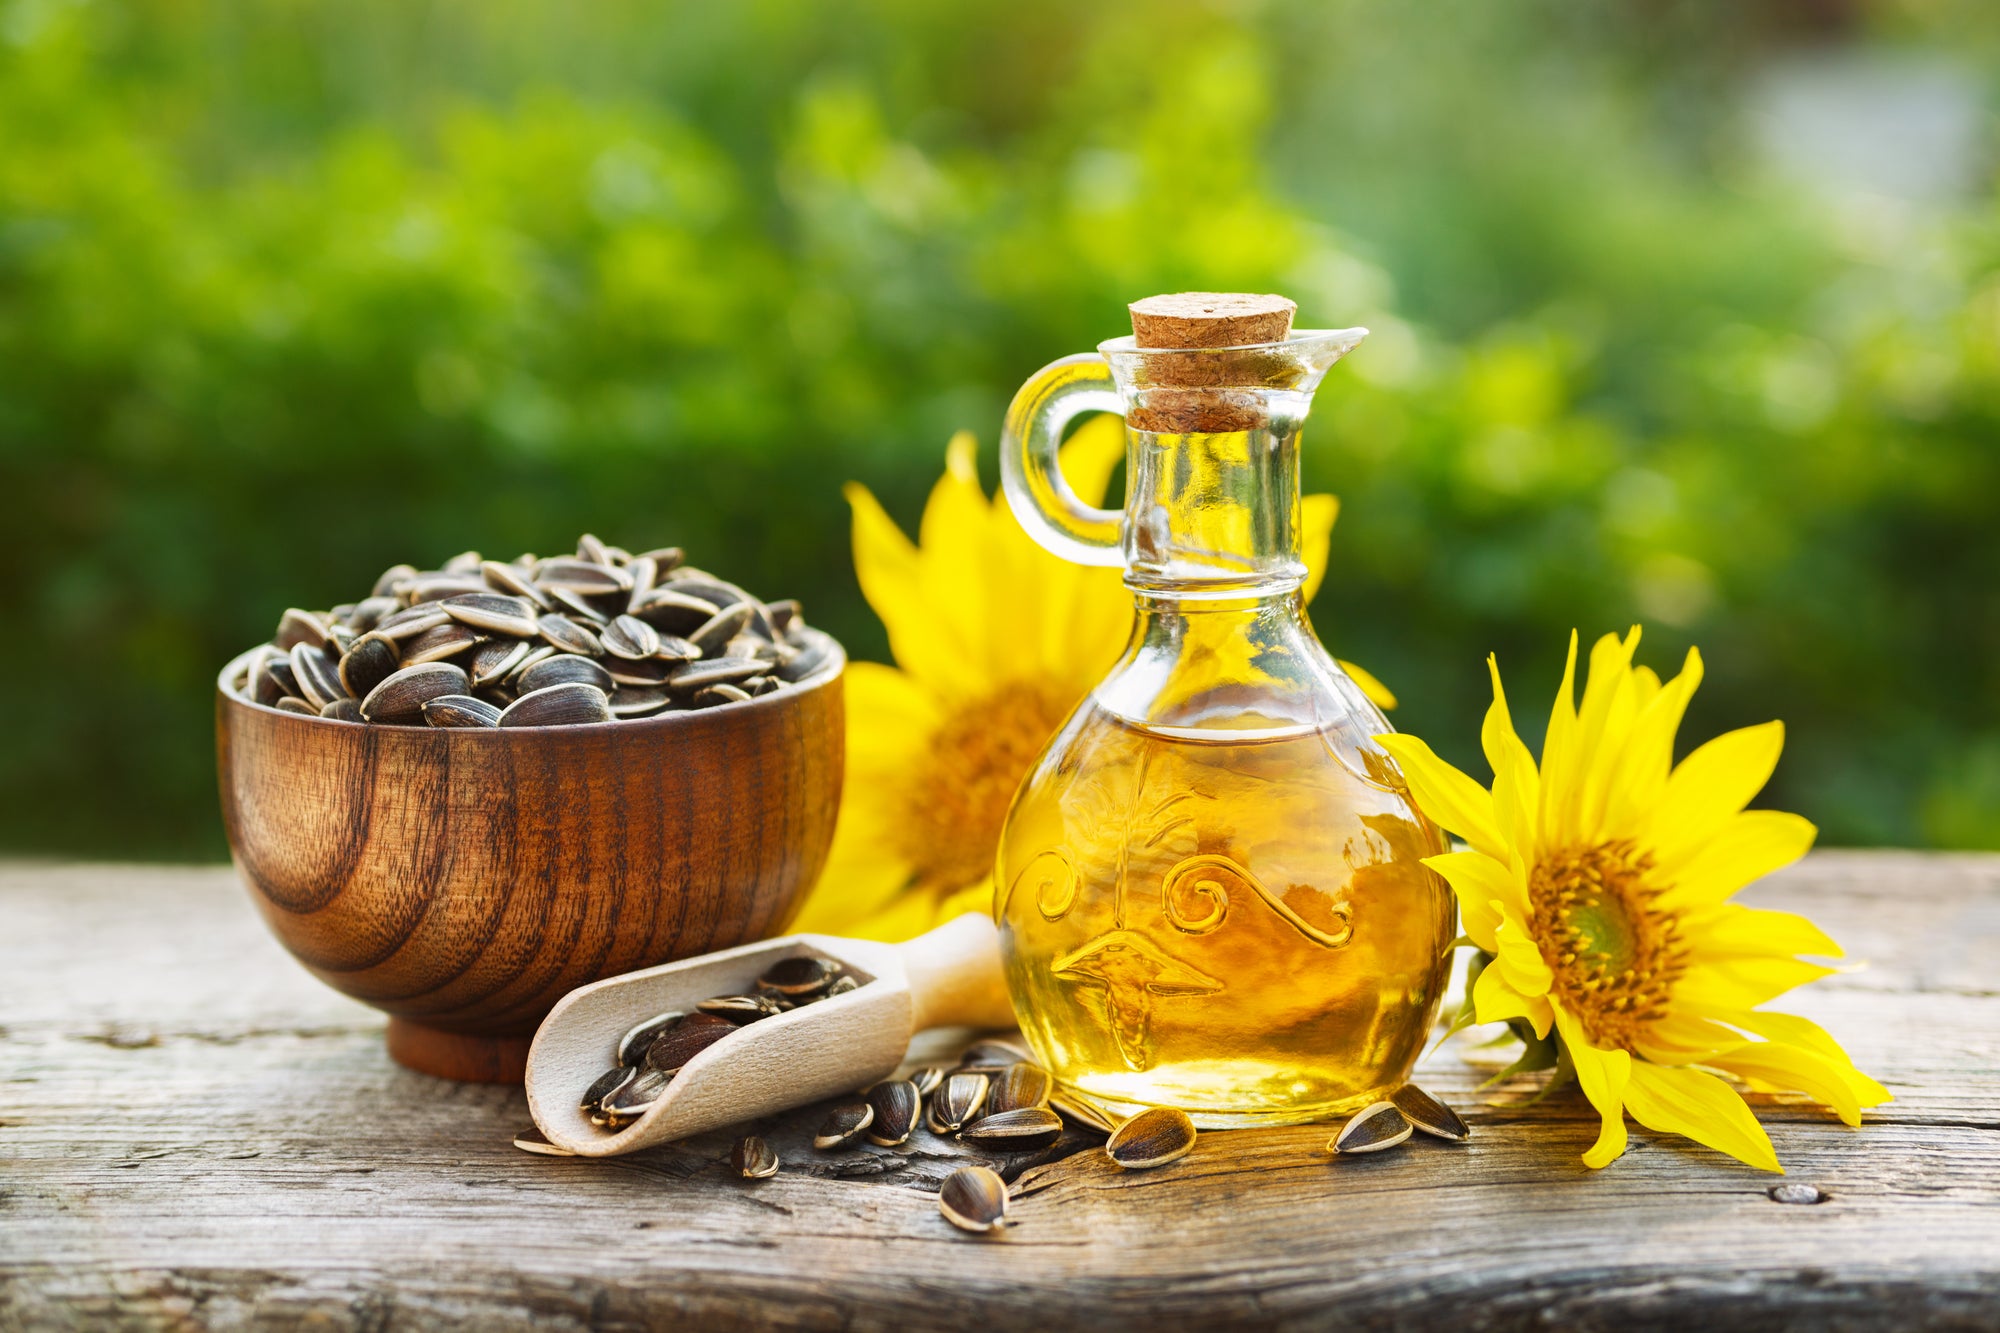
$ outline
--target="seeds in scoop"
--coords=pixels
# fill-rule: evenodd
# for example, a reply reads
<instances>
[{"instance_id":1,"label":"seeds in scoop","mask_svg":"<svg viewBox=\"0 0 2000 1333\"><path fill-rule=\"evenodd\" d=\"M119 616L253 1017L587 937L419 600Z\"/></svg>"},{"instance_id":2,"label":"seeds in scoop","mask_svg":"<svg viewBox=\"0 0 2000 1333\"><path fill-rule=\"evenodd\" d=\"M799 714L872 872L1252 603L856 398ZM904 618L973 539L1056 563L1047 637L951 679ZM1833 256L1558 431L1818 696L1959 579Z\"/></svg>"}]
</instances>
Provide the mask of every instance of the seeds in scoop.
<instances>
[{"instance_id":1,"label":"seeds in scoop","mask_svg":"<svg viewBox=\"0 0 2000 1333\"><path fill-rule=\"evenodd\" d=\"M736 1030L736 1025L713 1014L697 1012L685 1016L665 1030L646 1051L645 1067L671 1075L677 1072L702 1051Z\"/></svg>"},{"instance_id":2,"label":"seeds in scoop","mask_svg":"<svg viewBox=\"0 0 2000 1333\"><path fill-rule=\"evenodd\" d=\"M633 1077L604 1099L602 1108L606 1115L617 1121L635 1119L645 1114L665 1091L672 1078L672 1073L647 1067L633 1072Z\"/></svg>"},{"instance_id":3,"label":"seeds in scoop","mask_svg":"<svg viewBox=\"0 0 2000 1333\"><path fill-rule=\"evenodd\" d=\"M499 725L501 709L486 701L470 695L446 695L426 701L420 708L427 726L443 728L490 728Z\"/></svg>"},{"instance_id":4,"label":"seeds in scoop","mask_svg":"<svg viewBox=\"0 0 2000 1333\"><path fill-rule=\"evenodd\" d=\"M462 669L450 663L435 662L403 667L383 680L363 698L360 708L363 719L368 722L421 722L422 706L426 701L446 695L470 693L470 681Z\"/></svg>"},{"instance_id":5,"label":"seeds in scoop","mask_svg":"<svg viewBox=\"0 0 2000 1333\"><path fill-rule=\"evenodd\" d=\"M620 1065L636 1068L643 1063L653 1043L684 1016L684 1011L668 1011L635 1025L620 1039L615 1051L615 1057Z\"/></svg>"},{"instance_id":6,"label":"seeds in scoop","mask_svg":"<svg viewBox=\"0 0 2000 1333\"><path fill-rule=\"evenodd\" d=\"M480 573L486 584L497 592L524 599L541 610L551 609L549 599L533 582L524 571L514 566L495 561L484 561L480 567Z\"/></svg>"},{"instance_id":7,"label":"seeds in scoop","mask_svg":"<svg viewBox=\"0 0 2000 1333\"><path fill-rule=\"evenodd\" d=\"M845 1146L857 1138L874 1123L874 1109L868 1102L857 1098L837 1103L829 1112L813 1139L813 1146L820 1150L830 1150Z\"/></svg>"},{"instance_id":8,"label":"seeds in scoop","mask_svg":"<svg viewBox=\"0 0 2000 1333\"><path fill-rule=\"evenodd\" d=\"M967 1231L978 1233L988 1232L1005 1225L1008 1200L1006 1185L996 1173L985 1167L972 1166L958 1169L944 1181L939 1193L939 1209L944 1218L953 1225Z\"/></svg>"},{"instance_id":9,"label":"seeds in scoop","mask_svg":"<svg viewBox=\"0 0 2000 1333\"><path fill-rule=\"evenodd\" d=\"M960 1134L964 1140L1006 1152L1034 1151L1053 1145L1063 1134L1063 1120L1054 1111L1042 1106L1030 1106L987 1115L967 1125Z\"/></svg>"},{"instance_id":10,"label":"seeds in scoop","mask_svg":"<svg viewBox=\"0 0 2000 1333\"><path fill-rule=\"evenodd\" d=\"M760 1136L746 1136L738 1141L731 1151L731 1167L744 1179L766 1179L778 1174L780 1163L776 1153Z\"/></svg>"},{"instance_id":11,"label":"seeds in scoop","mask_svg":"<svg viewBox=\"0 0 2000 1333\"><path fill-rule=\"evenodd\" d=\"M575 1155L571 1150L558 1146L546 1138L538 1128L531 1126L518 1132L513 1139L513 1146L523 1151L535 1154L562 1157L569 1157Z\"/></svg>"},{"instance_id":12,"label":"seeds in scoop","mask_svg":"<svg viewBox=\"0 0 2000 1333\"><path fill-rule=\"evenodd\" d=\"M1338 1155L1351 1155L1379 1151L1397 1146L1407 1141L1413 1131L1412 1123L1393 1102L1383 1101L1368 1105L1348 1120L1329 1143L1329 1150Z\"/></svg>"},{"instance_id":13,"label":"seeds in scoop","mask_svg":"<svg viewBox=\"0 0 2000 1333\"><path fill-rule=\"evenodd\" d=\"M305 700L318 710L349 693L341 681L335 661L324 648L301 642L291 649L289 658L295 680Z\"/></svg>"},{"instance_id":14,"label":"seeds in scoop","mask_svg":"<svg viewBox=\"0 0 2000 1333\"><path fill-rule=\"evenodd\" d=\"M323 647L327 641L326 628L318 617L309 612L289 607L282 615L273 641L277 647L287 651L302 643L317 647Z\"/></svg>"},{"instance_id":15,"label":"seeds in scoop","mask_svg":"<svg viewBox=\"0 0 2000 1333\"><path fill-rule=\"evenodd\" d=\"M1188 1154L1196 1143L1196 1129L1191 1119L1184 1111L1170 1107L1154 1107L1133 1116L1115 1129L1106 1144L1106 1152L1117 1165L1128 1170L1149 1169L1167 1164Z\"/></svg>"},{"instance_id":16,"label":"seeds in scoop","mask_svg":"<svg viewBox=\"0 0 2000 1333\"><path fill-rule=\"evenodd\" d=\"M922 1107L922 1098L915 1083L905 1080L893 1080L876 1085L866 1096L873 1113L872 1122L867 1131L869 1141L881 1146L895 1147L907 1142L916 1127Z\"/></svg>"},{"instance_id":17,"label":"seeds in scoop","mask_svg":"<svg viewBox=\"0 0 2000 1333\"><path fill-rule=\"evenodd\" d=\"M949 1071L944 1066L929 1066L918 1069L910 1076L921 1096L930 1097L943 1082Z\"/></svg>"},{"instance_id":18,"label":"seeds in scoop","mask_svg":"<svg viewBox=\"0 0 2000 1333\"><path fill-rule=\"evenodd\" d=\"M711 619L688 634L687 638L706 654L717 653L751 620L753 605L747 602L739 602L717 612Z\"/></svg>"},{"instance_id":19,"label":"seeds in scoop","mask_svg":"<svg viewBox=\"0 0 2000 1333\"><path fill-rule=\"evenodd\" d=\"M1406 1084L1389 1099L1412 1124L1417 1131L1458 1143L1470 1138L1470 1128L1455 1111L1414 1084Z\"/></svg>"},{"instance_id":20,"label":"seeds in scoop","mask_svg":"<svg viewBox=\"0 0 2000 1333\"><path fill-rule=\"evenodd\" d=\"M559 651L598 657L603 651L602 644L595 633L565 616L545 613L537 622L539 632L544 640Z\"/></svg>"},{"instance_id":21,"label":"seeds in scoop","mask_svg":"<svg viewBox=\"0 0 2000 1333\"><path fill-rule=\"evenodd\" d=\"M477 630L520 638L531 638L538 634L537 609L534 603L523 597L500 593L484 592L457 596L445 600L442 605L453 620Z\"/></svg>"},{"instance_id":22,"label":"seeds in scoop","mask_svg":"<svg viewBox=\"0 0 2000 1333\"><path fill-rule=\"evenodd\" d=\"M320 717L342 721L359 723L363 721L360 711L359 700L344 696L323 707L320 711Z\"/></svg>"},{"instance_id":23,"label":"seeds in scoop","mask_svg":"<svg viewBox=\"0 0 2000 1333\"><path fill-rule=\"evenodd\" d=\"M517 683L522 692L530 692L561 684L580 683L591 685L609 696L616 687L611 675L593 658L560 652L529 667L520 673Z\"/></svg>"},{"instance_id":24,"label":"seeds in scoop","mask_svg":"<svg viewBox=\"0 0 2000 1333\"><path fill-rule=\"evenodd\" d=\"M990 1086L988 1076L980 1073L954 1073L947 1078L939 1090L929 1098L927 1123L933 1131L942 1135L956 1133L977 1116L986 1099Z\"/></svg>"},{"instance_id":25,"label":"seeds in scoop","mask_svg":"<svg viewBox=\"0 0 2000 1333\"><path fill-rule=\"evenodd\" d=\"M1052 1080L1048 1072L1028 1062L1015 1062L994 1078L987 1105L988 1115L1003 1113L1025 1108L1046 1107L1052 1088Z\"/></svg>"},{"instance_id":26,"label":"seeds in scoop","mask_svg":"<svg viewBox=\"0 0 2000 1333\"><path fill-rule=\"evenodd\" d=\"M637 1069L621 1066L607 1071L592 1083L581 1099L579 1109L587 1115L602 1114L604 1100L621 1090L637 1076Z\"/></svg>"},{"instance_id":27,"label":"seeds in scoop","mask_svg":"<svg viewBox=\"0 0 2000 1333\"><path fill-rule=\"evenodd\" d=\"M827 959L810 955L800 955L780 960L769 968L758 981L759 990L795 998L816 995L824 991L841 972L840 964Z\"/></svg>"},{"instance_id":28,"label":"seeds in scoop","mask_svg":"<svg viewBox=\"0 0 2000 1333\"><path fill-rule=\"evenodd\" d=\"M276 707L281 711L307 716L319 717L319 710L304 700L297 697L288 695L278 700Z\"/></svg>"},{"instance_id":29,"label":"seeds in scoop","mask_svg":"<svg viewBox=\"0 0 2000 1333\"><path fill-rule=\"evenodd\" d=\"M723 1018L740 1027L784 1012L775 1001L766 996L716 996L697 1002L696 1008L700 1012Z\"/></svg>"},{"instance_id":30,"label":"seeds in scoop","mask_svg":"<svg viewBox=\"0 0 2000 1333\"><path fill-rule=\"evenodd\" d=\"M484 636L468 626L448 620L404 642L402 646L402 661L406 666L447 660L458 657L483 641Z\"/></svg>"},{"instance_id":31,"label":"seeds in scoop","mask_svg":"<svg viewBox=\"0 0 2000 1333\"><path fill-rule=\"evenodd\" d=\"M519 666L533 648L531 641L521 639L499 638L480 644L473 652L468 662L468 674L475 688L481 688L500 681Z\"/></svg>"},{"instance_id":32,"label":"seeds in scoop","mask_svg":"<svg viewBox=\"0 0 2000 1333\"><path fill-rule=\"evenodd\" d=\"M852 975L843 975L835 980L827 989L822 998L829 999L860 989L861 982Z\"/></svg>"},{"instance_id":33,"label":"seeds in scoop","mask_svg":"<svg viewBox=\"0 0 2000 1333\"><path fill-rule=\"evenodd\" d=\"M359 637L341 658L338 669L345 691L361 699L401 666L399 645L396 641L378 632L372 632Z\"/></svg>"},{"instance_id":34,"label":"seeds in scoop","mask_svg":"<svg viewBox=\"0 0 2000 1333\"><path fill-rule=\"evenodd\" d=\"M600 636L607 653L620 658L638 660L653 656L659 647L660 635L655 627L628 614L616 617Z\"/></svg>"},{"instance_id":35,"label":"seeds in scoop","mask_svg":"<svg viewBox=\"0 0 2000 1333\"><path fill-rule=\"evenodd\" d=\"M578 725L613 720L604 691L588 684L573 682L550 686L523 694L502 712L498 724L502 727L532 727Z\"/></svg>"}]
</instances>

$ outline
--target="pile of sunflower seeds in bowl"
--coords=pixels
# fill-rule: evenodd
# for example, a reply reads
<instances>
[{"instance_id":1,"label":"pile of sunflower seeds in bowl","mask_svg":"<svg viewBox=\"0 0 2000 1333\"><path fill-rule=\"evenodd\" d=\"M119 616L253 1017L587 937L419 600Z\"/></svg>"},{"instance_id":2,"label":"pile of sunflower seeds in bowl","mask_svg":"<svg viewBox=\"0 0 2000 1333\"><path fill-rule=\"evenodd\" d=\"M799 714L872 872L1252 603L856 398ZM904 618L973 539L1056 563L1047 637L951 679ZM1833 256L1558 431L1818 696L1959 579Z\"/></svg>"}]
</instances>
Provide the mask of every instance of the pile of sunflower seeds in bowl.
<instances>
[{"instance_id":1,"label":"pile of sunflower seeds in bowl","mask_svg":"<svg viewBox=\"0 0 2000 1333\"><path fill-rule=\"evenodd\" d=\"M613 722L744 701L804 682L838 658L835 642L805 624L796 601L763 602L738 586L685 564L679 547L634 554L585 534L574 556L521 556L503 563L466 551L433 571L400 564L382 573L368 598L324 612L285 610L272 641L254 651L232 685L244 698L289 712L349 722L438 727L528 727Z\"/></svg>"}]
</instances>

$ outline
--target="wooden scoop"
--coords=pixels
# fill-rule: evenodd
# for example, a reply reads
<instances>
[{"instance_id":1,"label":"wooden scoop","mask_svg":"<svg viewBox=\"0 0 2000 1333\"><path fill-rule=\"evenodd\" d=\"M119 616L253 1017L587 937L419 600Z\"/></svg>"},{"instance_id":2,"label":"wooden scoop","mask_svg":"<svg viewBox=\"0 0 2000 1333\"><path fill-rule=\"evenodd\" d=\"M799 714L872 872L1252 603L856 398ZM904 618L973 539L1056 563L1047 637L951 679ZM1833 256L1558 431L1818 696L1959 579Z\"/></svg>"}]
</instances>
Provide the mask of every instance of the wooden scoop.
<instances>
[{"instance_id":1,"label":"wooden scoop","mask_svg":"<svg viewBox=\"0 0 2000 1333\"><path fill-rule=\"evenodd\" d=\"M804 934L785 936L599 981L570 992L544 1020L529 1050L525 1080L531 1115L549 1141L580 1156L620 1155L851 1092L885 1078L897 1068L914 1033L935 1026L1012 1027L1015 1020L1002 973L997 931L989 917L969 913L903 945ZM745 1025L692 1057L646 1114L615 1134L592 1124L579 1105L591 1083L616 1064L615 1047L622 1034L653 1016L673 1010L694 1011L697 1001L717 996L756 993L756 980L778 960L805 953L837 960L862 984L857 989Z\"/></svg>"}]
</instances>

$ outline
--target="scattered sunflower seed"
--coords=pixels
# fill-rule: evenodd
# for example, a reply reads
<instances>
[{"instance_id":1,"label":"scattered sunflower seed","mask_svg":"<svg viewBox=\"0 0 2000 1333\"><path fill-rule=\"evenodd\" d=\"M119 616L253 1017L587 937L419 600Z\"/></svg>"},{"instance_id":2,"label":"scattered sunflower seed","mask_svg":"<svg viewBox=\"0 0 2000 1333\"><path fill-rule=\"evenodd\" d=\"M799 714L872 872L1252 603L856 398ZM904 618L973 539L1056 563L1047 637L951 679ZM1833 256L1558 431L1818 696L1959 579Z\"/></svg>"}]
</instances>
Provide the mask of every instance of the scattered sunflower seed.
<instances>
[{"instance_id":1,"label":"scattered sunflower seed","mask_svg":"<svg viewBox=\"0 0 2000 1333\"><path fill-rule=\"evenodd\" d=\"M1415 1129L1426 1134L1456 1142L1463 1142L1470 1138L1470 1128L1455 1111L1414 1084L1406 1084L1389 1099L1412 1124Z\"/></svg>"},{"instance_id":2,"label":"scattered sunflower seed","mask_svg":"<svg viewBox=\"0 0 2000 1333\"><path fill-rule=\"evenodd\" d=\"M988 1232L1005 1225L1008 1201L1007 1186L995 1172L986 1167L968 1166L954 1171L941 1186L939 1194L939 1211L952 1225L971 1232Z\"/></svg>"},{"instance_id":3,"label":"scattered sunflower seed","mask_svg":"<svg viewBox=\"0 0 2000 1333\"><path fill-rule=\"evenodd\" d=\"M910 1080L915 1084L920 1094L925 1097L931 1096L941 1085L949 1072L944 1066L930 1066L920 1068L913 1073Z\"/></svg>"},{"instance_id":4,"label":"scattered sunflower seed","mask_svg":"<svg viewBox=\"0 0 2000 1333\"><path fill-rule=\"evenodd\" d=\"M868 1101L856 1098L837 1103L829 1112L813 1139L813 1147L822 1150L831 1150L845 1146L863 1134L874 1123L875 1111Z\"/></svg>"},{"instance_id":5,"label":"scattered sunflower seed","mask_svg":"<svg viewBox=\"0 0 2000 1333\"><path fill-rule=\"evenodd\" d=\"M538 1128L531 1126L518 1132L513 1139L513 1146L523 1151L539 1155L559 1157L569 1157L577 1155L571 1151L553 1143L544 1136Z\"/></svg>"},{"instance_id":6,"label":"scattered sunflower seed","mask_svg":"<svg viewBox=\"0 0 2000 1333\"><path fill-rule=\"evenodd\" d=\"M992 1085L987 1104L987 1115L1004 1113L1026 1108L1047 1106L1052 1089L1052 1080L1046 1071L1031 1063L1017 1062L1010 1065L997 1076L992 1076Z\"/></svg>"},{"instance_id":7,"label":"scattered sunflower seed","mask_svg":"<svg viewBox=\"0 0 2000 1333\"><path fill-rule=\"evenodd\" d=\"M738 1140L731 1152L731 1167L744 1179L766 1179L777 1175L780 1166L779 1157L765 1140L757 1136L747 1136Z\"/></svg>"},{"instance_id":8,"label":"scattered sunflower seed","mask_svg":"<svg viewBox=\"0 0 2000 1333\"><path fill-rule=\"evenodd\" d=\"M1124 1169L1135 1170L1160 1167L1187 1155L1195 1145L1197 1134L1192 1120L1184 1111L1170 1107L1154 1107L1131 1117L1112 1132L1105 1149L1111 1160Z\"/></svg>"},{"instance_id":9,"label":"scattered sunflower seed","mask_svg":"<svg viewBox=\"0 0 2000 1333\"><path fill-rule=\"evenodd\" d=\"M1043 1106L1029 1106L987 1115L967 1125L961 1132L962 1139L1005 1152L1034 1151L1051 1146L1061 1137L1064 1128L1062 1119L1057 1113Z\"/></svg>"},{"instance_id":10,"label":"scattered sunflower seed","mask_svg":"<svg viewBox=\"0 0 2000 1333\"><path fill-rule=\"evenodd\" d=\"M946 1078L939 1090L928 1099L927 1123L933 1131L942 1135L955 1134L978 1115L986 1100L990 1085L987 1075L980 1073L954 1073Z\"/></svg>"},{"instance_id":11,"label":"scattered sunflower seed","mask_svg":"<svg viewBox=\"0 0 2000 1333\"><path fill-rule=\"evenodd\" d=\"M881 1146L895 1147L907 1142L916 1127L922 1108L922 1097L914 1083L906 1080L893 1080L876 1085L866 1096L872 1112L872 1121L867 1133L869 1141Z\"/></svg>"},{"instance_id":12,"label":"scattered sunflower seed","mask_svg":"<svg viewBox=\"0 0 2000 1333\"><path fill-rule=\"evenodd\" d=\"M1392 1101L1380 1101L1365 1107L1345 1122L1329 1144L1329 1150L1338 1155L1352 1155L1380 1151L1400 1145L1408 1140L1414 1128L1411 1122Z\"/></svg>"},{"instance_id":13,"label":"scattered sunflower seed","mask_svg":"<svg viewBox=\"0 0 2000 1333\"><path fill-rule=\"evenodd\" d=\"M1116 1128L1116 1123L1093 1104L1080 1097L1070 1096L1058 1090L1051 1093L1049 1106L1071 1122L1108 1135Z\"/></svg>"},{"instance_id":14,"label":"scattered sunflower seed","mask_svg":"<svg viewBox=\"0 0 2000 1333\"><path fill-rule=\"evenodd\" d=\"M1010 1042L989 1038L974 1043L962 1053L957 1068L962 1071L986 1073L990 1075L1002 1073L1015 1063L1026 1062L1032 1063L1032 1057L1025 1049Z\"/></svg>"}]
</instances>

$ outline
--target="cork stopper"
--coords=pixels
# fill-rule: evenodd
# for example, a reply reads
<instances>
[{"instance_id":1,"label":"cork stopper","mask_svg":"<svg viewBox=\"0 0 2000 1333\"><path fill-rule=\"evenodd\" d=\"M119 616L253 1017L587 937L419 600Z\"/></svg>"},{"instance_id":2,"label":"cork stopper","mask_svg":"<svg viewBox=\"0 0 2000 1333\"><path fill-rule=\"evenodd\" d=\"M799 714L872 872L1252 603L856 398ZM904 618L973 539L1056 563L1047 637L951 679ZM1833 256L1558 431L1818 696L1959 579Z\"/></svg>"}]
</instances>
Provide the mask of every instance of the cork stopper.
<instances>
[{"instance_id":1,"label":"cork stopper","mask_svg":"<svg viewBox=\"0 0 2000 1333\"><path fill-rule=\"evenodd\" d=\"M1297 304L1277 294L1189 292L1149 297L1128 305L1137 347L1153 349L1238 347L1284 341L1289 334Z\"/></svg>"},{"instance_id":2,"label":"cork stopper","mask_svg":"<svg viewBox=\"0 0 2000 1333\"><path fill-rule=\"evenodd\" d=\"M1266 380L1270 352L1228 352L1213 356L1155 358L1147 371L1147 383L1127 413L1128 423L1136 430L1173 434L1243 431L1262 425L1265 409L1256 388ZM1288 298L1273 294L1187 292L1154 296L1129 304L1135 346L1145 350L1252 349L1286 340L1297 305Z\"/></svg>"}]
</instances>

